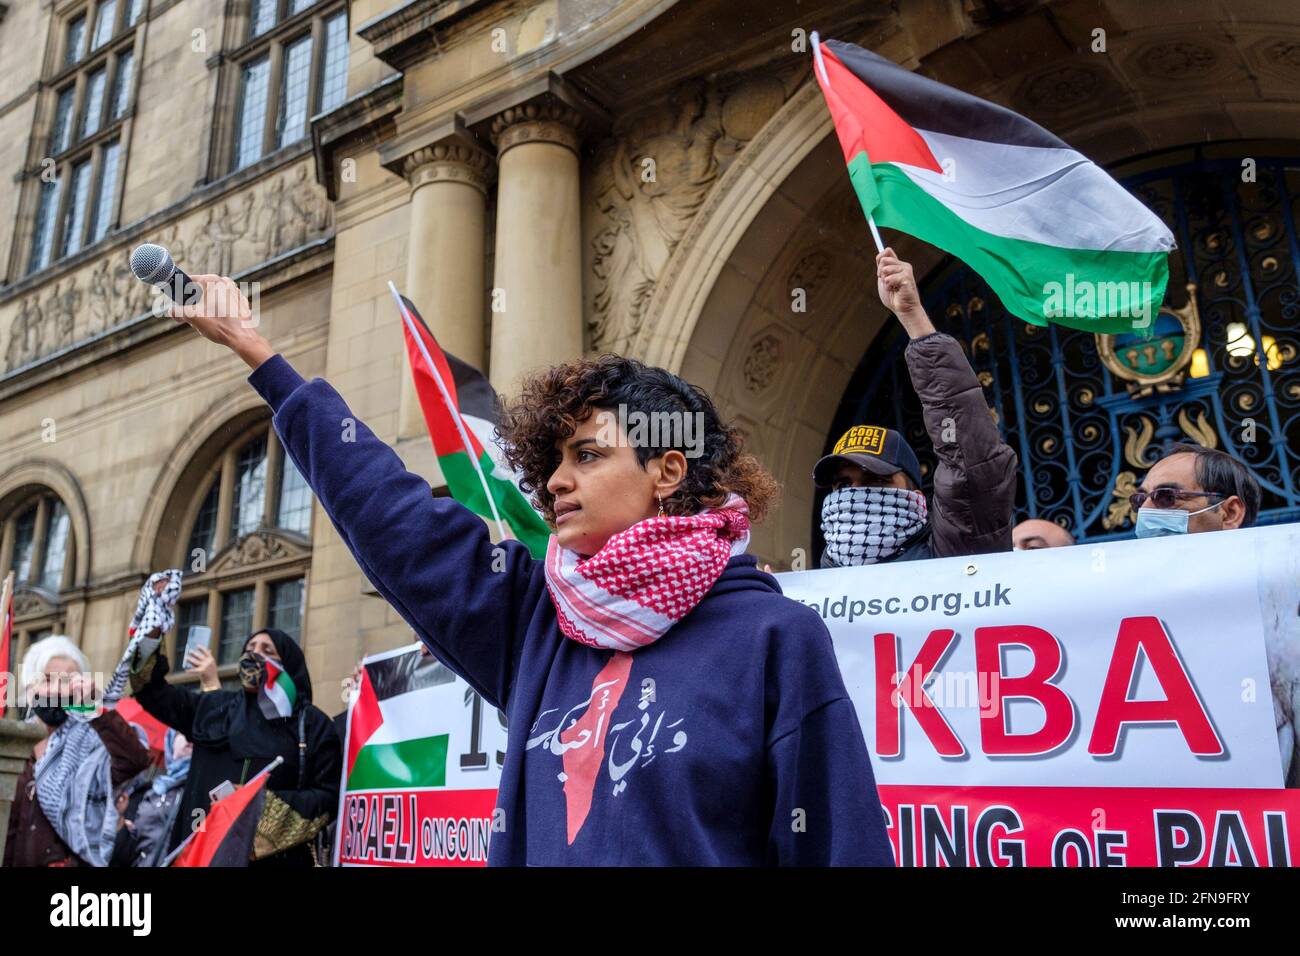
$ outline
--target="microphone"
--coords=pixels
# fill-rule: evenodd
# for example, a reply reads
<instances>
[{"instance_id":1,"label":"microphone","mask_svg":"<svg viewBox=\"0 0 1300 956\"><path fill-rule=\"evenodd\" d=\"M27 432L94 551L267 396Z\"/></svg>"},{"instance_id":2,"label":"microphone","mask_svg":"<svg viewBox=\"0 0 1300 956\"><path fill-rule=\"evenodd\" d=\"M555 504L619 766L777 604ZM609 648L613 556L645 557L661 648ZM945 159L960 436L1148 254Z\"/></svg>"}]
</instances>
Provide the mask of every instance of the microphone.
<instances>
[{"instance_id":1,"label":"microphone","mask_svg":"<svg viewBox=\"0 0 1300 956\"><path fill-rule=\"evenodd\" d=\"M159 245L147 243L136 247L130 254L130 267L134 275L143 282L156 287L161 286L173 301L179 304L190 305L198 303L202 298L202 289L184 272L177 268L168 250Z\"/></svg>"}]
</instances>

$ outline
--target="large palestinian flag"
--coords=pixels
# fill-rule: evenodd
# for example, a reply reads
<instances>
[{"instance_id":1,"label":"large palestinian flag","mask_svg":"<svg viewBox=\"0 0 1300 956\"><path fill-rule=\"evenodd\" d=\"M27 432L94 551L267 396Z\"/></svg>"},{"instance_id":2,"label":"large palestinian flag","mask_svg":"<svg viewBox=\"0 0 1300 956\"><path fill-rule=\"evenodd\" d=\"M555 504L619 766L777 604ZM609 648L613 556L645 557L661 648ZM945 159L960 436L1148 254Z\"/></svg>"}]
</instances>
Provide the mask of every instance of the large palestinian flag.
<instances>
[{"instance_id":1,"label":"large palestinian flag","mask_svg":"<svg viewBox=\"0 0 1300 956\"><path fill-rule=\"evenodd\" d=\"M478 370L442 350L413 304L391 289L404 315L403 327L408 358L418 396L440 466L452 497L479 516L502 525L502 530L524 543L535 558L544 559L551 530L518 488L496 442L494 431L499 421L500 401L488 381ZM413 330L421 337L417 343Z\"/></svg>"},{"instance_id":2,"label":"large palestinian flag","mask_svg":"<svg viewBox=\"0 0 1300 956\"><path fill-rule=\"evenodd\" d=\"M405 790L446 786L448 733L427 736L413 735L410 729L427 727L429 715L437 710L437 687L454 684L455 674L431 656L404 651L363 665L356 699L352 704L347 732L345 791L360 791L391 789Z\"/></svg>"},{"instance_id":3,"label":"large palestinian flag","mask_svg":"<svg viewBox=\"0 0 1300 956\"><path fill-rule=\"evenodd\" d=\"M1149 327L1164 297L1173 237L1161 220L1096 165L1048 131L1019 114L917 74L851 43L814 40L815 66L861 206L878 223L921 238L964 261L984 278L1009 311L1033 325L1053 322L1093 332L1113 333Z\"/></svg>"}]
</instances>

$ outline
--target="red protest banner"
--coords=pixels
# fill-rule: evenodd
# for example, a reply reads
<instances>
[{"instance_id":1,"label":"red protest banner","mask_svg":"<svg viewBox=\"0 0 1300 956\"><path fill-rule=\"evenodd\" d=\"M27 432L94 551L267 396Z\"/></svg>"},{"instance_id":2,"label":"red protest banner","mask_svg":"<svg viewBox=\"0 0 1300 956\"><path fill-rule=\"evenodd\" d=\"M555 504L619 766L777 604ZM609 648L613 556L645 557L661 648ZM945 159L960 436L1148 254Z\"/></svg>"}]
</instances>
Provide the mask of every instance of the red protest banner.
<instances>
[{"instance_id":1,"label":"red protest banner","mask_svg":"<svg viewBox=\"0 0 1300 956\"><path fill-rule=\"evenodd\" d=\"M1270 790L1092 787L948 787L883 785L879 789L888 822L888 831L900 866L1130 866L1290 866L1294 860L1292 849L1300 843L1300 790Z\"/></svg>"}]
</instances>

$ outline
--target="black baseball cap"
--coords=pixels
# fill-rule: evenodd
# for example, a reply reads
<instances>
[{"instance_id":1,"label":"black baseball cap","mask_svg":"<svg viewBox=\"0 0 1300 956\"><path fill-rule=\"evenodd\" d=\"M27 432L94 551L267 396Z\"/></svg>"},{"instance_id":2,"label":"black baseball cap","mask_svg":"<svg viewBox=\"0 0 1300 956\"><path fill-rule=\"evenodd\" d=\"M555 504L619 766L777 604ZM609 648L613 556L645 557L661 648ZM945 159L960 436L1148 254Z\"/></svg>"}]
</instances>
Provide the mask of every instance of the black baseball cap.
<instances>
[{"instance_id":1,"label":"black baseball cap","mask_svg":"<svg viewBox=\"0 0 1300 956\"><path fill-rule=\"evenodd\" d=\"M868 425L855 425L843 434L834 447L832 453L822 458L816 463L813 473L814 484L820 488L830 487L835 469L843 462L849 462L877 475L888 476L902 471L919 490L921 486L919 462L911 448L898 431L880 426Z\"/></svg>"}]
</instances>

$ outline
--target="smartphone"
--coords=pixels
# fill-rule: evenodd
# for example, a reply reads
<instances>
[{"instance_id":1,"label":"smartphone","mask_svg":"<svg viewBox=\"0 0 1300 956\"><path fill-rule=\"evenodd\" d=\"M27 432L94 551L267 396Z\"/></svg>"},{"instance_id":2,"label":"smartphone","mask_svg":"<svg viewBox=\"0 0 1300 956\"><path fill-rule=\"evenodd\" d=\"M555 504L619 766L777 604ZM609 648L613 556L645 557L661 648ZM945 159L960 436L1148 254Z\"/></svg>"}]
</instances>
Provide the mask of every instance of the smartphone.
<instances>
[{"instance_id":1,"label":"smartphone","mask_svg":"<svg viewBox=\"0 0 1300 956\"><path fill-rule=\"evenodd\" d=\"M191 651L199 647L210 648L211 628L206 626L192 625L188 631L183 659L183 669L193 669L187 660Z\"/></svg>"},{"instance_id":2,"label":"smartphone","mask_svg":"<svg viewBox=\"0 0 1300 956\"><path fill-rule=\"evenodd\" d=\"M226 780L209 790L210 803L214 803L235 792L236 788L230 780Z\"/></svg>"}]
</instances>

